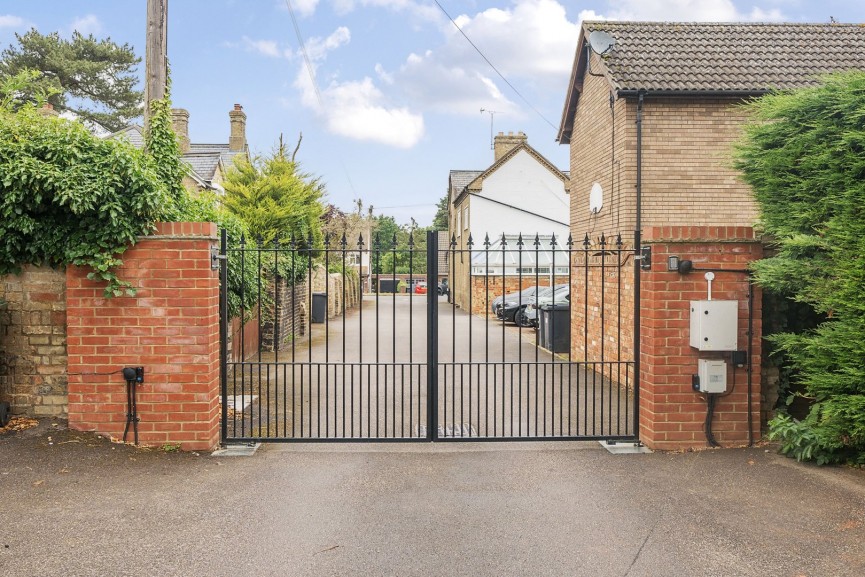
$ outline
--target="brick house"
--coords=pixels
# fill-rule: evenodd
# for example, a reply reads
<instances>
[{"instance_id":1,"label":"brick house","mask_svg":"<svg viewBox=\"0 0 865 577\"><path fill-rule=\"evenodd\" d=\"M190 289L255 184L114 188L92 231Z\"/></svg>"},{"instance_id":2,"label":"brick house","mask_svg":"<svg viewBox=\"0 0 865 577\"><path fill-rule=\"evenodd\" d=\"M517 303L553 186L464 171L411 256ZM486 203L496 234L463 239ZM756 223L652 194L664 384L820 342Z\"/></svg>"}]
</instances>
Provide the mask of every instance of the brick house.
<instances>
[{"instance_id":1,"label":"brick house","mask_svg":"<svg viewBox=\"0 0 865 577\"><path fill-rule=\"evenodd\" d=\"M479 315L488 309L487 302L503 292L509 292L534 284L546 285L567 279L567 257L563 248L568 236L568 224L562 215L567 214L569 205L569 175L557 168L527 143L527 135L520 133L497 134L494 140L494 163L485 170L452 170L449 175L450 208L448 237L454 244L449 272L452 300L460 307ZM537 234L544 248L538 252L525 250L521 261L516 246L520 234L529 247ZM554 234L561 249L553 250L549 247ZM488 234L490 243L489 251L484 251L484 242ZM502 235L508 240L506 250L501 245Z\"/></svg>"},{"instance_id":2,"label":"brick house","mask_svg":"<svg viewBox=\"0 0 865 577\"><path fill-rule=\"evenodd\" d=\"M727 396L718 400L716 437L723 443L744 443L759 435L761 407L771 409L772 399L761 396L761 301L759 289L749 293L748 263L762 256L762 245L752 228L759 214L750 190L732 167L733 147L747 118L740 103L773 90L793 89L818 83L820 74L849 69L865 69L865 28L859 25L829 24L739 24L627 22L583 22L557 140L570 146L571 200L570 227L575 238L621 235L625 242L649 246L651 269L635 275L626 304L640 296L640 368L641 438L653 447L672 448L701 445L704 439L705 400L690 387L699 359L731 360L728 353L701 353L689 346L689 301L707 298L707 282L702 271L714 269L714 298L738 301L738 347L750 353L745 377L732 364L727 373ZM633 329L616 342L609 338L572 339L572 354L578 358L620 354L635 358ZM572 332L602 330L590 307L572 309ZM692 261L696 270L688 275L666 270L669 255ZM597 280L591 275L574 275L574 291L581 293ZM624 315L633 315L633 306L623 306ZM632 272L634 259L622 265Z\"/></svg>"}]
</instances>

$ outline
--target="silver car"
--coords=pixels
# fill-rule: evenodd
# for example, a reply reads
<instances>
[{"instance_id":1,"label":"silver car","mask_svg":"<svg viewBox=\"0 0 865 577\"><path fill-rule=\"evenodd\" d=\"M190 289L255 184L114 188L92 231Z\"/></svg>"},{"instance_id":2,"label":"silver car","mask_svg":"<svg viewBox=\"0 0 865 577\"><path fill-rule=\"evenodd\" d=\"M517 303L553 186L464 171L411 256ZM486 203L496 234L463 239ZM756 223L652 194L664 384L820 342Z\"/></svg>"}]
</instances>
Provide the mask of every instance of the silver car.
<instances>
[{"instance_id":1,"label":"silver car","mask_svg":"<svg viewBox=\"0 0 865 577\"><path fill-rule=\"evenodd\" d=\"M570 300L570 286L565 286L548 295L539 297L536 302L533 301L526 306L521 313L522 317L516 322L522 326L538 326L539 318L538 312L541 307L552 304L569 304Z\"/></svg>"}]
</instances>

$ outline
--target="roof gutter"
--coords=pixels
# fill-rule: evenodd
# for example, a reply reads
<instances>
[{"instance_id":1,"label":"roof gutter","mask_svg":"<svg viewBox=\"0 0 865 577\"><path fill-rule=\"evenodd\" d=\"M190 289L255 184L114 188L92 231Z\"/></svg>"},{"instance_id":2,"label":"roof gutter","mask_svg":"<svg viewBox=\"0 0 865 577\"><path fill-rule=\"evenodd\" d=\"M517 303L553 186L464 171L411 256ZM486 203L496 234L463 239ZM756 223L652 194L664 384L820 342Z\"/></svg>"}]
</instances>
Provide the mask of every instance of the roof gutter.
<instances>
[{"instance_id":1,"label":"roof gutter","mask_svg":"<svg viewBox=\"0 0 865 577\"><path fill-rule=\"evenodd\" d=\"M656 90L634 89L621 89L616 91L617 97L629 97L633 98L638 97L642 94L645 97L653 96L656 97L677 96L694 97L737 97L762 96L772 91L768 89L740 90Z\"/></svg>"}]
</instances>

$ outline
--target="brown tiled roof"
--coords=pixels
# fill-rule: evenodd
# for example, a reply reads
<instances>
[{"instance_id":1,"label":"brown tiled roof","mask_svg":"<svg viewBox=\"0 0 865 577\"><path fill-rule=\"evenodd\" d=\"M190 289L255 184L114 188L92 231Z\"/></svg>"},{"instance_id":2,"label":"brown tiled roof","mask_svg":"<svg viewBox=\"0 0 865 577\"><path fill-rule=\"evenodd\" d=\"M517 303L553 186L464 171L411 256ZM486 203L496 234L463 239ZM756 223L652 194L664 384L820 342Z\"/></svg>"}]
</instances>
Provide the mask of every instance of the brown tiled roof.
<instances>
[{"instance_id":1,"label":"brown tiled roof","mask_svg":"<svg viewBox=\"0 0 865 577\"><path fill-rule=\"evenodd\" d=\"M627 91L715 91L760 92L772 89L790 89L815 84L820 75L839 70L865 69L865 26L857 24L809 24L584 22L585 38L594 30L605 31L615 39L615 46L604 58L615 89Z\"/></svg>"},{"instance_id":2,"label":"brown tiled roof","mask_svg":"<svg viewBox=\"0 0 865 577\"><path fill-rule=\"evenodd\" d=\"M557 141L569 143L573 119L586 70L586 43L591 32L598 30L610 34L615 40L613 48L603 56L603 65L594 58L591 73L605 75L616 93L621 96L644 91L657 94L712 95L728 94L732 96L758 95L773 90L793 89L816 84L820 76L831 72L854 69L865 70L865 24L844 24L688 23L592 21L583 23Z\"/></svg>"}]
</instances>

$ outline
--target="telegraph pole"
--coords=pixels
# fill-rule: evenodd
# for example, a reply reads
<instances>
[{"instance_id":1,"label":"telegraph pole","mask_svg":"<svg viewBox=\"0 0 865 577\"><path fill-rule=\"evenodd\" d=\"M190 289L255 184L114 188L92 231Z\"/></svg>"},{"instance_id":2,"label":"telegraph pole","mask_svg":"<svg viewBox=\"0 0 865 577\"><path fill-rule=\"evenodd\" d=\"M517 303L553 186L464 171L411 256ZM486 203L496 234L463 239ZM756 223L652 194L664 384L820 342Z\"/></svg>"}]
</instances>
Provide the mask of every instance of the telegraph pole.
<instances>
[{"instance_id":1,"label":"telegraph pole","mask_svg":"<svg viewBox=\"0 0 865 577\"><path fill-rule=\"evenodd\" d=\"M167 82L167 6L168 0L147 0L147 22L145 68L145 109L144 113L145 125L145 130L149 130L150 108L151 101L164 99Z\"/></svg>"}]
</instances>

